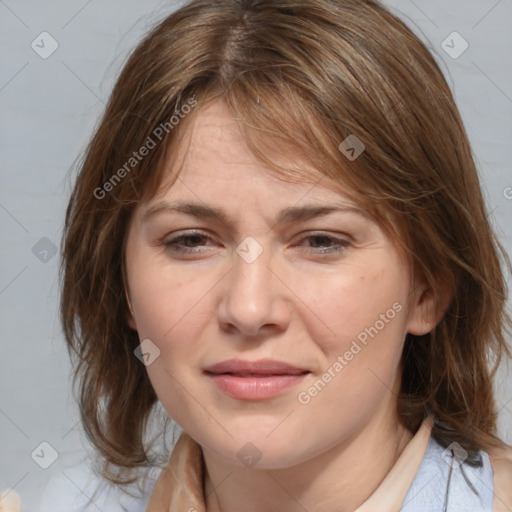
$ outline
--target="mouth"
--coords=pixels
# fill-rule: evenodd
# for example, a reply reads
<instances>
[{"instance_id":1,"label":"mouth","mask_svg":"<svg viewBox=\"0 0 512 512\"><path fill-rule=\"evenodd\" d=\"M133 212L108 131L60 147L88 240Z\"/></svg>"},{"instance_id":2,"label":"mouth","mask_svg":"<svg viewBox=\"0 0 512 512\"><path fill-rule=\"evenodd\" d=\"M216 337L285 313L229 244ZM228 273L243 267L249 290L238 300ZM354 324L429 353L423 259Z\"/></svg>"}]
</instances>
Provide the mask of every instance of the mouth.
<instances>
[{"instance_id":1,"label":"mouth","mask_svg":"<svg viewBox=\"0 0 512 512\"><path fill-rule=\"evenodd\" d=\"M212 376L219 375L231 375L239 377L247 377L245 378L253 377L260 378L280 376L289 376L300 375L310 373L309 371L285 372L281 373L257 372L215 372L205 371L204 373Z\"/></svg>"},{"instance_id":2,"label":"mouth","mask_svg":"<svg viewBox=\"0 0 512 512\"><path fill-rule=\"evenodd\" d=\"M204 372L213 382L219 390L232 398L243 400L259 400L274 397L302 381L312 371L286 363L269 359L252 362L235 359L216 364L207 368Z\"/></svg>"},{"instance_id":3,"label":"mouth","mask_svg":"<svg viewBox=\"0 0 512 512\"><path fill-rule=\"evenodd\" d=\"M289 363L271 359L262 359L255 361L250 361L239 359L230 359L210 366L205 369L206 373L221 374L227 374L255 376L262 375L262 376L283 375L297 375L309 371L308 369L293 365Z\"/></svg>"}]
</instances>

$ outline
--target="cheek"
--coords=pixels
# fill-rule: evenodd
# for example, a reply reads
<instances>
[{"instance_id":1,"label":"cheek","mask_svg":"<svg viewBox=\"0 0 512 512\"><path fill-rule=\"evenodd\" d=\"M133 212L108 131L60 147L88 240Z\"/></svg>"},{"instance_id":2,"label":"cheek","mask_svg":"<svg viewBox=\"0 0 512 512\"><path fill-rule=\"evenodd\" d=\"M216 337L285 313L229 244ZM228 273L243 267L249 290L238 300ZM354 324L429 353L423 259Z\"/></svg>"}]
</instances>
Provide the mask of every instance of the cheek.
<instances>
[{"instance_id":1,"label":"cheek","mask_svg":"<svg viewBox=\"0 0 512 512\"><path fill-rule=\"evenodd\" d=\"M178 326L187 321L200 310L202 300L211 286L210 279L205 276L197 275L193 276L188 273L179 272L163 265L138 265L135 259L130 281L130 287L133 298L132 302L136 318L138 331L140 336L155 338L155 342L167 340Z\"/></svg>"},{"instance_id":2,"label":"cheek","mask_svg":"<svg viewBox=\"0 0 512 512\"><path fill-rule=\"evenodd\" d=\"M310 318L309 328L314 339L321 340L323 352L330 353L348 350L353 340L378 339L386 339L388 343L400 343L405 323L404 315L407 284L407 280L398 267L387 266L372 266L352 266L344 272L340 272L319 282L313 280L302 287L305 298L309 297L308 305L312 309L307 317Z\"/></svg>"},{"instance_id":3,"label":"cheek","mask_svg":"<svg viewBox=\"0 0 512 512\"><path fill-rule=\"evenodd\" d=\"M351 268L351 272L343 273L326 281L320 286L312 285L309 291L313 300L311 309L303 318L309 318L309 333L323 354L323 363L315 377L299 390L298 401L305 411L315 409L325 422L341 426L350 424L355 428L364 423L385 400L392 399L390 394L398 378L397 370L400 360L406 328L405 305L407 282L399 268L367 270Z\"/></svg>"},{"instance_id":4,"label":"cheek","mask_svg":"<svg viewBox=\"0 0 512 512\"><path fill-rule=\"evenodd\" d=\"M166 269L161 266L134 266L131 273L130 286L138 333L140 340L149 339L155 344L159 351L159 356L145 368L153 388L165 409L172 412L173 420L182 425L186 424L188 418L196 416L202 412L197 409L197 403L190 399L190 393L194 388L195 383L189 381L189 372L201 350L201 333L204 329L204 323L211 320L211 305L208 300L208 291L212 289L215 281L208 273L192 276Z\"/></svg>"}]
</instances>

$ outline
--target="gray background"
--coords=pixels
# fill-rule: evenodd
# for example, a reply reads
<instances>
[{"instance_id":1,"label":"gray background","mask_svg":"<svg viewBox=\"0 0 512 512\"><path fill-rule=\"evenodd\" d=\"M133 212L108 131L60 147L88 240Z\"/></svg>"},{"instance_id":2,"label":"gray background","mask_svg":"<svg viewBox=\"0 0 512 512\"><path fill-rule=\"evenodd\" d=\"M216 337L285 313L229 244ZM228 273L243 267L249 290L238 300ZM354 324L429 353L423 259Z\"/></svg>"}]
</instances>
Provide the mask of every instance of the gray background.
<instances>
[{"instance_id":1,"label":"gray background","mask_svg":"<svg viewBox=\"0 0 512 512\"><path fill-rule=\"evenodd\" d=\"M114 81L128 52L155 21L173 10L180 3L157 1L45 0L0 0L0 156L0 323L2 327L0 367L0 490L14 487L23 498L24 510L34 510L42 486L52 477L58 477L77 489L82 487L80 470L87 468L90 450L81 431L70 385L70 366L58 320L58 254L53 254L59 245L66 203L70 193L73 165L96 125ZM510 253L512 232L512 79L510 53L512 46L512 0L432 1L390 0L385 3L398 13L432 48L453 89L471 140L494 224L501 239ZM512 445L512 370L503 366L497 377L500 435ZM46 470L35 463L30 455L45 440L59 453L56 461ZM468 49L456 59L442 49L442 42L455 30L469 43ZM58 49L44 60L30 45L45 30L58 42ZM457 37L448 40L452 54L463 47ZM51 48L49 39L45 39L45 51Z\"/></svg>"}]
</instances>

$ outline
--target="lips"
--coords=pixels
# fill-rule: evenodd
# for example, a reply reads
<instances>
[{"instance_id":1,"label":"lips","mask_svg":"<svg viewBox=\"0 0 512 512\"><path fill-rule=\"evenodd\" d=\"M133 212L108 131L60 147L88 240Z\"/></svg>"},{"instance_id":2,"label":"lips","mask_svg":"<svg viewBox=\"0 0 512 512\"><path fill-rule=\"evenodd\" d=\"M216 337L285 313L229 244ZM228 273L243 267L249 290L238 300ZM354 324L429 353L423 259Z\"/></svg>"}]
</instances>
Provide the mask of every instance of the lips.
<instances>
[{"instance_id":1,"label":"lips","mask_svg":"<svg viewBox=\"0 0 512 512\"><path fill-rule=\"evenodd\" d=\"M309 373L309 370L276 360L270 359L262 359L254 362L237 359L230 359L210 366L205 369L205 373L218 374L230 374L240 376L262 376L285 375L297 375Z\"/></svg>"},{"instance_id":2,"label":"lips","mask_svg":"<svg viewBox=\"0 0 512 512\"><path fill-rule=\"evenodd\" d=\"M275 360L265 359L253 362L237 359L233 359L207 367L204 372L222 393L230 397L239 400L262 400L272 398L282 393L286 390L298 384L311 371L290 364Z\"/></svg>"}]
</instances>

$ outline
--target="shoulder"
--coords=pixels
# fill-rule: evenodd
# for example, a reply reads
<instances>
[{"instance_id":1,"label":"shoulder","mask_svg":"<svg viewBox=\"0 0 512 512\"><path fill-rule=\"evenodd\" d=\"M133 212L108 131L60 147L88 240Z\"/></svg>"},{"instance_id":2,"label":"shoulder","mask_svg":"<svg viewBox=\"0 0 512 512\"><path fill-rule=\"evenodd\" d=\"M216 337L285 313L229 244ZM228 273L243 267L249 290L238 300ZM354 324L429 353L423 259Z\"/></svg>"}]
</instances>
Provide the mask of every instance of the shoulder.
<instances>
[{"instance_id":1,"label":"shoulder","mask_svg":"<svg viewBox=\"0 0 512 512\"><path fill-rule=\"evenodd\" d=\"M8 488L0 492L0 512L21 512L21 497L14 489Z\"/></svg>"},{"instance_id":2,"label":"shoulder","mask_svg":"<svg viewBox=\"0 0 512 512\"><path fill-rule=\"evenodd\" d=\"M147 486L142 493L134 486L128 488L130 494L126 493L119 487L106 480L94 475L90 469L82 467L75 467L63 470L58 474L50 478L43 489L37 512L95 512L102 510L113 512L145 512L154 482Z\"/></svg>"},{"instance_id":3,"label":"shoulder","mask_svg":"<svg viewBox=\"0 0 512 512\"><path fill-rule=\"evenodd\" d=\"M450 504L448 510L467 510L483 512L488 512L492 510L493 495L492 470L489 458L485 452L481 452L482 458L482 466L475 467L468 464L464 455L456 446L451 445L446 448L437 442L432 436L429 441L422 461L401 509L404 512L430 512L434 510L443 510L446 499Z\"/></svg>"},{"instance_id":4,"label":"shoulder","mask_svg":"<svg viewBox=\"0 0 512 512\"><path fill-rule=\"evenodd\" d=\"M498 512L509 512L512 508L512 446L504 445L503 447L494 449L489 452L489 456L494 475L493 479L494 489L494 494L493 511Z\"/></svg>"}]
</instances>

